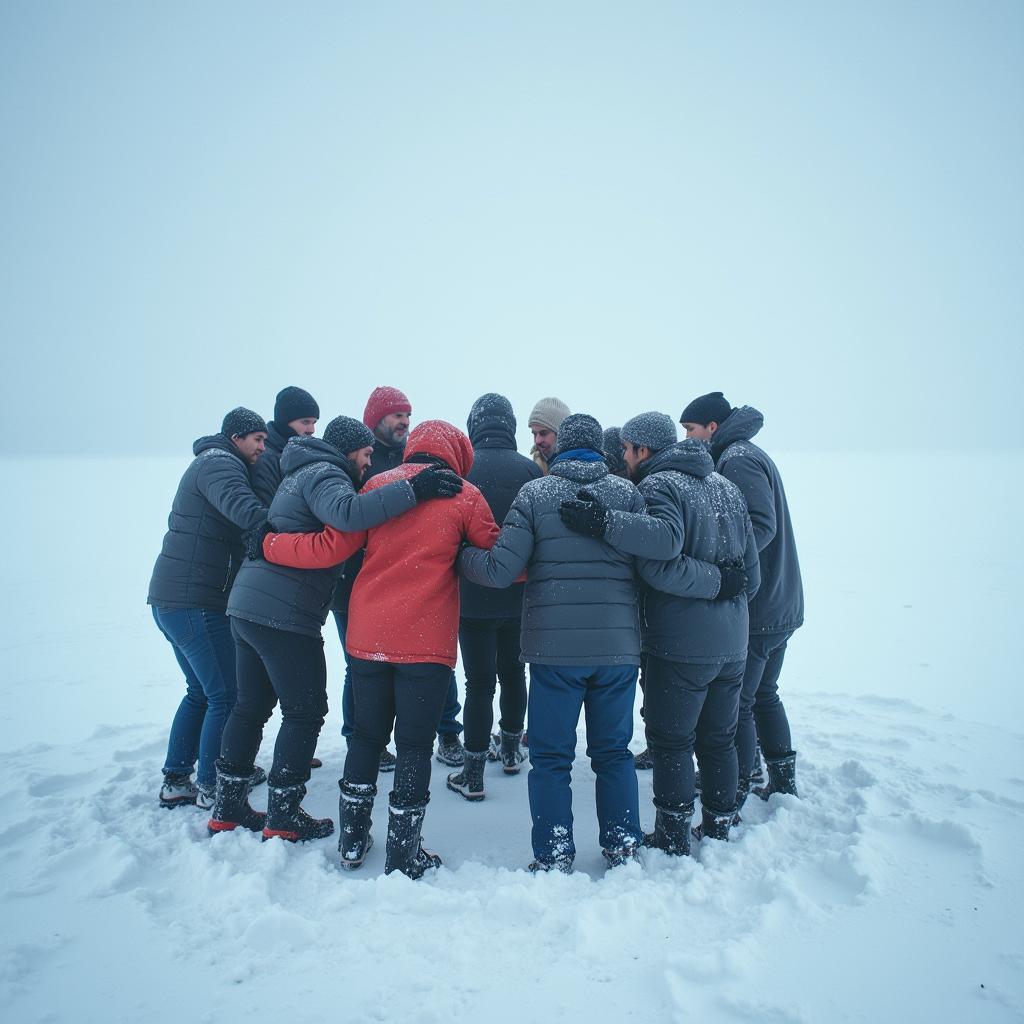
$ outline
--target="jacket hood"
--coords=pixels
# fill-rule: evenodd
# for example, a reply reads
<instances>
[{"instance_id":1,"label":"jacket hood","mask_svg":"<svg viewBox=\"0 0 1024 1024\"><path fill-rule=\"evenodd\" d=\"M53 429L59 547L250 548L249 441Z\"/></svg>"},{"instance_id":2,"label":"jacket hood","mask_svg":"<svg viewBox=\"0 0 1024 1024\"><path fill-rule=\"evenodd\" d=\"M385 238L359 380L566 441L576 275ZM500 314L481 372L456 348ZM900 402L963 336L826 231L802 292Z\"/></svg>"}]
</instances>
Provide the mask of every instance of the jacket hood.
<instances>
[{"instance_id":1,"label":"jacket hood","mask_svg":"<svg viewBox=\"0 0 1024 1024\"><path fill-rule=\"evenodd\" d=\"M334 447L323 440L312 436L296 436L289 439L283 449L280 463L282 474L287 475L306 465L318 462L327 462L340 468L351 475L352 463Z\"/></svg>"},{"instance_id":2,"label":"jacket hood","mask_svg":"<svg viewBox=\"0 0 1024 1024\"><path fill-rule=\"evenodd\" d=\"M467 477L473 465L473 448L468 437L454 425L442 420L426 420L417 425L410 433L405 447L404 460L408 463L415 455L426 455L441 459L461 477Z\"/></svg>"},{"instance_id":3,"label":"jacket hood","mask_svg":"<svg viewBox=\"0 0 1024 1024\"><path fill-rule=\"evenodd\" d=\"M196 457L208 449L219 449L235 456L244 463L245 461L237 447L226 435L219 433L218 434L201 437L193 442L193 453Z\"/></svg>"},{"instance_id":4,"label":"jacket hood","mask_svg":"<svg viewBox=\"0 0 1024 1024\"><path fill-rule=\"evenodd\" d=\"M641 478L653 473L669 470L674 470L702 479L714 472L715 464L711 456L707 442L692 437L677 443L651 456L641 467Z\"/></svg>"},{"instance_id":5,"label":"jacket hood","mask_svg":"<svg viewBox=\"0 0 1024 1024\"><path fill-rule=\"evenodd\" d=\"M517 423L510 400L499 394L489 393L480 397L474 402L467 420L467 429L473 447L504 448L516 448L515 434Z\"/></svg>"},{"instance_id":6,"label":"jacket hood","mask_svg":"<svg viewBox=\"0 0 1024 1024\"><path fill-rule=\"evenodd\" d=\"M590 483L608 475L608 467L603 460L595 462L583 462L570 459L553 464L550 469L550 475L561 477L580 483Z\"/></svg>"},{"instance_id":7,"label":"jacket hood","mask_svg":"<svg viewBox=\"0 0 1024 1024\"><path fill-rule=\"evenodd\" d=\"M737 408L720 424L711 441L711 452L716 459L731 443L750 440L759 432L763 425L764 419L761 412L751 406L743 406Z\"/></svg>"}]
</instances>

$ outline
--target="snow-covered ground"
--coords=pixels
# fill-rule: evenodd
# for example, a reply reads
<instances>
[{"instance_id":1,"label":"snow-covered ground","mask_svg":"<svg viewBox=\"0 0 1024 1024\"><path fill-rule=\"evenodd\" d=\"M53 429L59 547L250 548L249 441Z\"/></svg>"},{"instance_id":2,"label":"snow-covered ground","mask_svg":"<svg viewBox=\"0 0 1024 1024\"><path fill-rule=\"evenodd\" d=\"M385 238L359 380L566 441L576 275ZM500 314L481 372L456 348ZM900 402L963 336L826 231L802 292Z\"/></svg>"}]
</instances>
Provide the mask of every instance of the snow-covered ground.
<instances>
[{"instance_id":1,"label":"snow-covered ground","mask_svg":"<svg viewBox=\"0 0 1024 1024\"><path fill-rule=\"evenodd\" d=\"M690 860L648 855L644 864L603 873L593 817L593 775L584 762L575 771L578 871L572 876L528 876L529 828L525 778L488 771L486 801L470 806L444 788L445 769L436 765L424 837L446 860L437 876L418 882L383 875L383 843L356 875L338 870L335 838L297 848L245 834L206 838L204 815L194 809L162 810L155 804L167 729L183 688L174 659L145 606L146 586L183 460L5 460L0 470L17 517L6 562L0 722L0 1002L6 1019L22 1021L224 1021L260 1014L303 1021L723 1020L728 1021L999 1021L1024 1019L1021 850L1024 846L1024 689L1016 655L1023 557L1018 539L1024 456L790 455L779 458L792 506L807 590L808 622L792 641L782 684L798 750L801 797L749 802L731 844L704 844ZM327 630L333 706L318 749L326 764L311 780L308 809L336 817L341 759L338 639ZM643 823L652 822L649 773L640 775ZM269 768L276 717L260 759ZM386 801L379 799L373 820L381 835Z\"/></svg>"}]
</instances>

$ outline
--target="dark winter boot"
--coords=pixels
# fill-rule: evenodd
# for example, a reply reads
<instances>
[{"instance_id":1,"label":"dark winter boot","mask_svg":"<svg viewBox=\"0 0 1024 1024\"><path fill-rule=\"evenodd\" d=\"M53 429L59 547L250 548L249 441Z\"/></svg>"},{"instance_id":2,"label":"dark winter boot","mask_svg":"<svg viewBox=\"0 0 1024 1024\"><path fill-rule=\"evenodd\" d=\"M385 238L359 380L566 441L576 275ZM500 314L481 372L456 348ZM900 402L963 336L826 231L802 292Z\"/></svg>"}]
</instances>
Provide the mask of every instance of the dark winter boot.
<instances>
[{"instance_id":1,"label":"dark winter boot","mask_svg":"<svg viewBox=\"0 0 1024 1024\"><path fill-rule=\"evenodd\" d=\"M442 864L440 857L423 849L421 842L421 830L427 802L418 807L400 808L391 803L389 809L389 823L385 875L397 870L413 879L419 879L427 870L439 868Z\"/></svg>"},{"instance_id":2,"label":"dark winter boot","mask_svg":"<svg viewBox=\"0 0 1024 1024\"><path fill-rule=\"evenodd\" d=\"M374 784L350 784L343 779L338 781L340 789L339 810L340 833L339 840L339 850L341 857L341 866L346 869L353 870L361 866L373 843L373 839L370 833L372 809L377 789Z\"/></svg>"},{"instance_id":3,"label":"dark winter boot","mask_svg":"<svg viewBox=\"0 0 1024 1024\"><path fill-rule=\"evenodd\" d=\"M490 736L487 754L487 760L490 762L496 762L500 760L500 733L492 733Z\"/></svg>"},{"instance_id":4,"label":"dark winter boot","mask_svg":"<svg viewBox=\"0 0 1024 1024\"><path fill-rule=\"evenodd\" d=\"M527 870L534 874L544 873L555 871L565 874L572 874L573 870L573 860L564 858L549 861L535 860L528 865Z\"/></svg>"},{"instance_id":5,"label":"dark winter boot","mask_svg":"<svg viewBox=\"0 0 1024 1024\"><path fill-rule=\"evenodd\" d=\"M521 749L522 732L507 732L503 728L500 732L500 756L504 773L508 775L514 775L519 773L520 767L526 756Z\"/></svg>"},{"instance_id":6,"label":"dark winter boot","mask_svg":"<svg viewBox=\"0 0 1024 1024\"><path fill-rule=\"evenodd\" d=\"M750 791L751 785L750 779L741 777L738 783L735 812L732 825L737 827L742 821L740 812L746 801Z\"/></svg>"},{"instance_id":7,"label":"dark winter boot","mask_svg":"<svg viewBox=\"0 0 1024 1024\"><path fill-rule=\"evenodd\" d=\"M709 808L702 806L702 823L691 830L693 837L699 841L706 838L728 842L729 830L735 815L735 809L724 812L717 812Z\"/></svg>"},{"instance_id":8,"label":"dark winter boot","mask_svg":"<svg viewBox=\"0 0 1024 1024\"><path fill-rule=\"evenodd\" d=\"M435 756L437 761L451 767L462 767L465 750L457 734L451 733L438 733Z\"/></svg>"},{"instance_id":9,"label":"dark winter boot","mask_svg":"<svg viewBox=\"0 0 1024 1024\"><path fill-rule=\"evenodd\" d=\"M234 830L241 827L252 831L261 831L266 823L266 815L251 808L248 802L248 796L251 785L251 774L240 775L228 774L224 770L219 760L215 768L217 777L214 804L208 826L208 831L210 835Z\"/></svg>"},{"instance_id":10,"label":"dark winter boot","mask_svg":"<svg viewBox=\"0 0 1024 1024\"><path fill-rule=\"evenodd\" d=\"M618 867L638 860L640 845L635 842L630 842L614 849L602 849L602 854L609 868Z\"/></svg>"},{"instance_id":11,"label":"dark winter boot","mask_svg":"<svg viewBox=\"0 0 1024 1024\"><path fill-rule=\"evenodd\" d=\"M300 806L302 798L306 795L306 787L301 784L284 787L270 786L268 790L268 808L263 835L263 841L276 837L291 842L301 842L329 837L334 831L333 819L314 819Z\"/></svg>"},{"instance_id":12,"label":"dark winter boot","mask_svg":"<svg viewBox=\"0 0 1024 1024\"><path fill-rule=\"evenodd\" d=\"M770 796L775 793L798 796L795 778L795 765L796 753L792 751L779 758L765 757L768 775L768 784L763 787L758 787L754 791L761 799L768 800Z\"/></svg>"},{"instance_id":13,"label":"dark winter boot","mask_svg":"<svg viewBox=\"0 0 1024 1024\"><path fill-rule=\"evenodd\" d=\"M162 807L169 808L186 805L195 805L197 796L198 788L193 782L190 774L182 773L164 773L164 780L159 793L159 802Z\"/></svg>"},{"instance_id":14,"label":"dark winter boot","mask_svg":"<svg viewBox=\"0 0 1024 1024\"><path fill-rule=\"evenodd\" d=\"M653 758L650 752L649 748L645 748L641 753L634 755L634 765L636 770L652 770L654 766Z\"/></svg>"},{"instance_id":15,"label":"dark winter boot","mask_svg":"<svg viewBox=\"0 0 1024 1024\"><path fill-rule=\"evenodd\" d=\"M466 800L474 802L483 800L485 796L483 779L487 753L464 750L464 765L460 772L447 775L447 788L463 796Z\"/></svg>"},{"instance_id":16,"label":"dark winter boot","mask_svg":"<svg viewBox=\"0 0 1024 1024\"><path fill-rule=\"evenodd\" d=\"M643 842L644 847L658 849L671 856L687 856L690 852L690 824L694 809L694 804L690 803L675 811L657 809L654 832L644 835Z\"/></svg>"},{"instance_id":17,"label":"dark winter boot","mask_svg":"<svg viewBox=\"0 0 1024 1024\"><path fill-rule=\"evenodd\" d=\"M762 752L759 739L756 743L754 760L750 778L752 786L764 782L764 775L762 765Z\"/></svg>"}]
</instances>

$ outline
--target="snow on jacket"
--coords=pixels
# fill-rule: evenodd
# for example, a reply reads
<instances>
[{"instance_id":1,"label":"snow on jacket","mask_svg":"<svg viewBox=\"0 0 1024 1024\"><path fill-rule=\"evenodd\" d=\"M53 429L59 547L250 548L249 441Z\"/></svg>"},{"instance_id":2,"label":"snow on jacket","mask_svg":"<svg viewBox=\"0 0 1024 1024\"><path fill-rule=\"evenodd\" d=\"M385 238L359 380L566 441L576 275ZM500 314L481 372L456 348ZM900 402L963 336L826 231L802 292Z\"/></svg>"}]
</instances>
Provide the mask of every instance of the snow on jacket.
<instances>
[{"instance_id":1,"label":"snow on jacket","mask_svg":"<svg viewBox=\"0 0 1024 1024\"><path fill-rule=\"evenodd\" d=\"M703 440L685 440L655 454L641 466L639 489L649 509L664 517L676 516L683 536L681 556L665 562L638 557L637 568L643 583L641 590L641 615L644 653L668 660L700 664L718 664L746 659L749 622L747 600L757 592L759 580L757 547L743 496L736 486L714 471L714 463ZM712 600L720 588L720 572L716 566L726 562L742 563L747 576L746 592L728 600Z\"/></svg>"},{"instance_id":2,"label":"snow on jacket","mask_svg":"<svg viewBox=\"0 0 1024 1024\"><path fill-rule=\"evenodd\" d=\"M316 437L294 437L285 447L281 461L284 476L270 508L270 520L275 529L295 534L322 528L325 524L348 533L366 530L415 507L416 500L409 482L399 481L370 493L357 493L359 483L353 464L333 446ZM340 567L322 568L312 571L271 564L262 560L247 560L238 574L228 602L228 615L291 632L318 637L327 615Z\"/></svg>"},{"instance_id":3,"label":"snow on jacket","mask_svg":"<svg viewBox=\"0 0 1024 1024\"><path fill-rule=\"evenodd\" d=\"M455 563L464 542L488 549L498 536L498 528L482 493L467 481L457 497L427 501L408 514L363 532L347 534L331 529L306 535L271 534L264 540L264 554L269 561L310 569L337 564L365 545L365 558L351 594L345 649L357 659L395 663L435 663L455 667L460 603ZM473 451L467 436L445 421L424 421L410 433L405 451L407 461L423 455L440 461L464 478L473 465ZM429 467L424 463L406 461L402 466L374 477L363 489L367 497L409 480Z\"/></svg>"},{"instance_id":4,"label":"snow on jacket","mask_svg":"<svg viewBox=\"0 0 1024 1024\"><path fill-rule=\"evenodd\" d=\"M633 483L608 474L606 463L562 459L551 462L550 475L525 483L511 506L496 544L490 552L467 547L459 558L460 571L472 582L491 587L507 587L527 568L528 574L524 595L521 640L523 661L540 664L590 666L640 663L640 634L633 556L603 541L574 533L560 520L560 505L586 487L609 509L636 512L644 511L644 501Z\"/></svg>"},{"instance_id":5,"label":"snow on jacket","mask_svg":"<svg viewBox=\"0 0 1024 1024\"><path fill-rule=\"evenodd\" d=\"M268 508L272 502L283 475L280 464L282 452L290 437L296 436L294 431L286 426L287 434L282 431L273 420L267 423L267 435L264 452L260 455L250 472L253 488L259 498Z\"/></svg>"},{"instance_id":6,"label":"snow on jacket","mask_svg":"<svg viewBox=\"0 0 1024 1024\"><path fill-rule=\"evenodd\" d=\"M253 491L247 465L233 442L222 433L195 440L193 447L194 459L182 476L175 495L160 553L156 561L149 586L148 604L169 608L200 607L224 613L232 584L244 558L242 533L261 524L267 518L267 509Z\"/></svg>"},{"instance_id":7,"label":"snow on jacket","mask_svg":"<svg viewBox=\"0 0 1024 1024\"><path fill-rule=\"evenodd\" d=\"M713 436L711 453L716 460L718 472L737 485L745 497L759 553L761 582L759 591L749 607L751 633L791 632L803 624L804 599L800 569L788 505L780 474L773 460L751 440L763 426L763 415L753 407L743 406L736 409L721 423Z\"/></svg>"},{"instance_id":8,"label":"snow on jacket","mask_svg":"<svg viewBox=\"0 0 1024 1024\"><path fill-rule=\"evenodd\" d=\"M515 420L510 409L495 401L499 396L487 395L478 400L471 411L469 436L474 450L473 466L467 479L480 489L497 523L502 523L522 485L543 475L536 463L516 451ZM518 619L522 612L523 584L515 584L503 590L479 586L463 579L460 586L462 617L476 619Z\"/></svg>"}]
</instances>

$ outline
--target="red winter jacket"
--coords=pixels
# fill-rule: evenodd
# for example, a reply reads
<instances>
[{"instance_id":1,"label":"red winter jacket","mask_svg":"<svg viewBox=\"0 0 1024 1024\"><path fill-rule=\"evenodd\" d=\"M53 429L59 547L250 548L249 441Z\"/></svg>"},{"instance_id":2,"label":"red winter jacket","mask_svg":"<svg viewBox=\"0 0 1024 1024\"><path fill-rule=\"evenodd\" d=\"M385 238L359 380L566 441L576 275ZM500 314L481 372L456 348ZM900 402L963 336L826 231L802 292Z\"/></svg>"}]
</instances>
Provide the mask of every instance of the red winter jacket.
<instances>
[{"instance_id":1,"label":"red winter jacket","mask_svg":"<svg viewBox=\"0 0 1024 1024\"><path fill-rule=\"evenodd\" d=\"M328 526L320 533L270 534L264 540L264 555L270 562L302 568L323 568L340 564L365 545L366 555L352 592L345 645L350 656L366 660L400 663L439 663L455 668L459 617L459 586L455 564L463 541L490 550L500 531L480 490L464 480L462 493L452 499L433 499L368 531L344 534ZM363 492L414 476L428 467L407 461L416 454L436 456L464 478L472 467L473 451L468 437L451 424L436 419L419 424L409 434L403 465L368 480Z\"/></svg>"}]
</instances>

